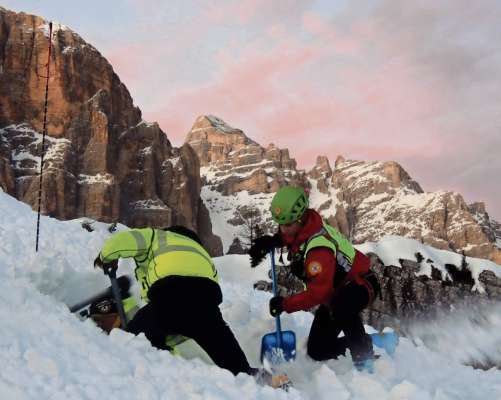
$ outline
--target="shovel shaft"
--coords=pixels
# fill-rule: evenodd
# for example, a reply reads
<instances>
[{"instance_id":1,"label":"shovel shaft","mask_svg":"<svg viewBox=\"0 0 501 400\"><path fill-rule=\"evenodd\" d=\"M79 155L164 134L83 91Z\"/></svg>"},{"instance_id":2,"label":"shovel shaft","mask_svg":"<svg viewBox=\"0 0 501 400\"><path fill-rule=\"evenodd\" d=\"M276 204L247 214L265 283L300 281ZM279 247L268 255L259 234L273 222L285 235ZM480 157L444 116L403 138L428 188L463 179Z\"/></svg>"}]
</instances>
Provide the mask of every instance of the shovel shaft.
<instances>
[{"instance_id":1,"label":"shovel shaft","mask_svg":"<svg viewBox=\"0 0 501 400\"><path fill-rule=\"evenodd\" d=\"M116 270L114 266L104 272L109 276L111 284L112 293L116 303L120 319L121 329L126 330L127 325L127 321L125 311L123 305L119 286L117 281L116 274Z\"/></svg>"},{"instance_id":2,"label":"shovel shaft","mask_svg":"<svg viewBox=\"0 0 501 400\"><path fill-rule=\"evenodd\" d=\"M276 326L276 331L263 336L261 346L261 361L266 358L271 363L274 365L293 360L295 359L296 351L296 340L294 332L288 330L283 332L281 329L280 317L278 314L275 318ZM270 250L271 269L272 285L273 295L278 296L277 277L275 269L274 250Z\"/></svg>"},{"instance_id":3,"label":"shovel shaft","mask_svg":"<svg viewBox=\"0 0 501 400\"><path fill-rule=\"evenodd\" d=\"M276 275L275 268L274 249L271 249L270 252L271 266L272 284L273 296L277 296L278 292L277 283L277 279ZM278 347L281 348L282 346L282 336L280 316L278 314L275 318L276 326L276 334Z\"/></svg>"}]
</instances>

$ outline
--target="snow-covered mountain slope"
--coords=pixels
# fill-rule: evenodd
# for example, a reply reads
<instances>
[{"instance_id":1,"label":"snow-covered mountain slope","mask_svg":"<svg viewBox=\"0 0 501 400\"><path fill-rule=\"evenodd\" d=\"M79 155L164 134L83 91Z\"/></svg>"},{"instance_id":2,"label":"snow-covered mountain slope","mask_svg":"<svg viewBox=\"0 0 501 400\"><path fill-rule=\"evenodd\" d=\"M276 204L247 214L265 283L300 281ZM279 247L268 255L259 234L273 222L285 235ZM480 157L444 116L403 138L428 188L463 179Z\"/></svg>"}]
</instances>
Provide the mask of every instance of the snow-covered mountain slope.
<instances>
[{"instance_id":1,"label":"snow-covered mountain slope","mask_svg":"<svg viewBox=\"0 0 501 400\"><path fill-rule=\"evenodd\" d=\"M66 307L107 285L105 277L92 269L92 261L108 233L106 225L95 223L93 233L82 229L80 220L62 222L42 216L40 252L34 253L36 214L27 206L0 191L0 357L2 364L0 371L0 399L9 399L194 399L335 399L440 400L451 399L478 400L501 398L501 372L497 370L481 371L459 364L458 359L439 349L431 349L415 338L414 342L403 338L393 360L384 354L376 363L376 371L372 375L354 371L349 357L322 363L313 362L305 357L305 345L312 315L304 312L283 316L283 326L296 332L298 343L298 357L295 363L284 367L294 381L295 387L288 393L258 386L253 379L245 375L233 377L230 373L196 359L188 360L152 348L143 336L136 337L116 329L107 337L89 320L83 322L70 313ZM274 322L267 312L268 293L252 290L252 281L266 277L267 262L251 270L246 256L232 255L216 258L224 297L222 311L253 365L258 365L260 341L263 334L274 331ZM473 337L500 334L501 322L491 317L488 330L483 325L467 333ZM127 261L120 264L119 273L131 273L132 265Z\"/></svg>"}]
</instances>

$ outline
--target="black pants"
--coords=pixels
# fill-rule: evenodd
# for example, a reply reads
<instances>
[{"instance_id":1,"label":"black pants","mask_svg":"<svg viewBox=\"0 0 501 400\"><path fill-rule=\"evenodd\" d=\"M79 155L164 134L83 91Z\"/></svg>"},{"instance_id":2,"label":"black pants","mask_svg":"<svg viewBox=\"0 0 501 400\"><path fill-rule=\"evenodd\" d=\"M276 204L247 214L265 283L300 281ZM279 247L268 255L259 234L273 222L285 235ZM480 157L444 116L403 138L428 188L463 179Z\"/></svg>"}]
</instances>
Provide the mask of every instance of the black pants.
<instances>
[{"instance_id":1,"label":"black pants","mask_svg":"<svg viewBox=\"0 0 501 400\"><path fill-rule=\"evenodd\" d=\"M330 307L323 305L316 311L308 339L307 352L310 357L318 361L332 359L344 354L349 348L354 362L362 361L373 356L372 342L370 336L366 334L360 313L368 304L371 299L367 287L354 282L350 282L338 290L334 296ZM375 274L367 275L367 280L373 288L373 293L377 293L381 290ZM344 337L338 337L342 330Z\"/></svg>"},{"instance_id":2,"label":"black pants","mask_svg":"<svg viewBox=\"0 0 501 400\"><path fill-rule=\"evenodd\" d=\"M207 279L182 277L184 279L175 279L169 278L168 282L155 283L149 293L150 302L138 311L128 326L128 331L134 334L144 333L153 346L159 349L168 349L165 343L166 335L182 335L193 339L208 354L215 364L230 371L235 375L241 372L249 373L250 368L246 357L232 332L224 320L219 308L220 289L217 285Z\"/></svg>"}]
</instances>

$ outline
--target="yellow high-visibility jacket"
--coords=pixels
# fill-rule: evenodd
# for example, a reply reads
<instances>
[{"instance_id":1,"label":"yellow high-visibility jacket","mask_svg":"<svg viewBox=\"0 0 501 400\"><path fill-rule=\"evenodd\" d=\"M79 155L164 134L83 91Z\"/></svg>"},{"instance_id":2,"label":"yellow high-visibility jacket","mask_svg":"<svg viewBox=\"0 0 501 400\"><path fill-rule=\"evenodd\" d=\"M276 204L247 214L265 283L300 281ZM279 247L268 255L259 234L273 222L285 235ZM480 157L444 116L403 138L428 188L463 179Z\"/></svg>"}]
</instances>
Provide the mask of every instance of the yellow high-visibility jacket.
<instances>
[{"instance_id":1,"label":"yellow high-visibility jacket","mask_svg":"<svg viewBox=\"0 0 501 400\"><path fill-rule=\"evenodd\" d=\"M133 257L136 263L135 274L141 289L141 297L148 302L148 290L157 280L170 276L199 277L208 279L218 284L218 274L212 259L204 247L188 237L172 232L160 229L142 228L116 233L106 240L100 253L100 257L104 264L118 259Z\"/></svg>"}]
</instances>

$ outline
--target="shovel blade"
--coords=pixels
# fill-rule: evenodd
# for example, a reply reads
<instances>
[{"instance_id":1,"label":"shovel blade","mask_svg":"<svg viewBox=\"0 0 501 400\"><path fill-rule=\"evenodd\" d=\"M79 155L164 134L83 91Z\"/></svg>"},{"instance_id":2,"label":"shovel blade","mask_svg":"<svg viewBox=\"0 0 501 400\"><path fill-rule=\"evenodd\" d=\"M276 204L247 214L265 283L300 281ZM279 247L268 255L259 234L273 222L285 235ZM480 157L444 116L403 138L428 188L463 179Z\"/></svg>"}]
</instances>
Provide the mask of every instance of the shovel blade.
<instances>
[{"instance_id":1,"label":"shovel blade","mask_svg":"<svg viewBox=\"0 0 501 400\"><path fill-rule=\"evenodd\" d=\"M261 363L263 359L267 359L271 364L275 365L294 360L296 355L296 337L294 331L281 331L281 343L278 342L277 332L269 333L263 336L261 346Z\"/></svg>"},{"instance_id":2,"label":"shovel blade","mask_svg":"<svg viewBox=\"0 0 501 400\"><path fill-rule=\"evenodd\" d=\"M377 347L384 349L388 355L393 356L399 343L399 338L397 332L386 332L382 333L375 333L370 335L372 340L373 344Z\"/></svg>"}]
</instances>

